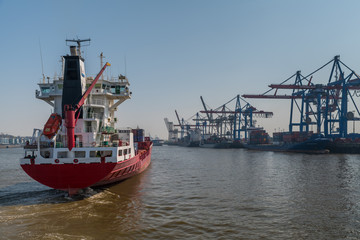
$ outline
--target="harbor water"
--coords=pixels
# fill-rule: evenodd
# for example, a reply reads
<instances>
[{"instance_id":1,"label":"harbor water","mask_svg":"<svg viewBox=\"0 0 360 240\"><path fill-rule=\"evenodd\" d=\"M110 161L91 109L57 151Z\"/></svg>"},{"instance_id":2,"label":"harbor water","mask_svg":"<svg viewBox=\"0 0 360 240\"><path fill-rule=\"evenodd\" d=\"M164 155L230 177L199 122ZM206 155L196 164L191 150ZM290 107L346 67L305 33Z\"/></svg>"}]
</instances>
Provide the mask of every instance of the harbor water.
<instances>
[{"instance_id":1,"label":"harbor water","mask_svg":"<svg viewBox=\"0 0 360 240\"><path fill-rule=\"evenodd\" d=\"M243 149L215 149L189 148L173 146L153 147L152 163L146 171L137 176L105 189L87 189L78 196L70 198L63 192L45 187L31 179L24 173L19 165L18 160L23 154L22 149L0 149L0 239L360 239L360 155L313 155L251 151Z\"/></svg>"}]
</instances>

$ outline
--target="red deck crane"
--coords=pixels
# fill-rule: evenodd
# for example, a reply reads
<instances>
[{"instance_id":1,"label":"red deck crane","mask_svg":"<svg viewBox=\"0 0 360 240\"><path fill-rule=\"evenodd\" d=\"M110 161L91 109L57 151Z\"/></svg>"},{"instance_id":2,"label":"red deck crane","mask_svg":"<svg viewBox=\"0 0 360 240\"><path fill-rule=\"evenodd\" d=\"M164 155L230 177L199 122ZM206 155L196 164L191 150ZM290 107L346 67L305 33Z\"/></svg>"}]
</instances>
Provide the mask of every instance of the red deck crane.
<instances>
[{"instance_id":1,"label":"red deck crane","mask_svg":"<svg viewBox=\"0 0 360 240\"><path fill-rule=\"evenodd\" d=\"M92 83L82 96L80 100L79 99L76 103L70 104L68 104L64 106L65 116L65 125L67 129L67 132L68 148L70 152L75 145L74 127L75 128L79 115L79 111L82 106L98 80L106 68L106 67L111 65L107 62L102 68ZM76 115L76 120L75 118Z\"/></svg>"}]
</instances>

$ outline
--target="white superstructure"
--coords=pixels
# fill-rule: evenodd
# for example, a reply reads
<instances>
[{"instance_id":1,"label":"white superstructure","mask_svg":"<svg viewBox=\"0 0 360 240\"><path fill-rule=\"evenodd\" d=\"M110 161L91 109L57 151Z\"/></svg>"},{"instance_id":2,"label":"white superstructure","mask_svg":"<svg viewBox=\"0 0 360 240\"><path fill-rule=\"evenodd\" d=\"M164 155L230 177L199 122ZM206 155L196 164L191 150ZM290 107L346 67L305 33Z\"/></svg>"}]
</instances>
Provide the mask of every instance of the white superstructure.
<instances>
[{"instance_id":1,"label":"white superstructure","mask_svg":"<svg viewBox=\"0 0 360 240\"><path fill-rule=\"evenodd\" d=\"M96 145L99 146L107 142L110 142L110 134L115 132L115 124L118 120L115 116L115 112L120 104L126 100L131 98L131 93L129 89L129 83L127 78L120 74L117 78L105 79L100 79L85 102L83 109L83 118L78 120L75 130L76 145L87 147ZM54 112L62 116L62 100L63 76L53 79L48 79L48 83L38 83L40 90L36 90L36 98L40 99L44 101L54 108ZM85 77L85 72L83 60L81 60L81 69L83 81L87 83L82 85L89 86L94 79L92 76ZM66 137L66 133L65 124L63 124L57 137ZM57 142L67 142L62 139L57 139ZM86 91L84 87L83 92Z\"/></svg>"}]
</instances>

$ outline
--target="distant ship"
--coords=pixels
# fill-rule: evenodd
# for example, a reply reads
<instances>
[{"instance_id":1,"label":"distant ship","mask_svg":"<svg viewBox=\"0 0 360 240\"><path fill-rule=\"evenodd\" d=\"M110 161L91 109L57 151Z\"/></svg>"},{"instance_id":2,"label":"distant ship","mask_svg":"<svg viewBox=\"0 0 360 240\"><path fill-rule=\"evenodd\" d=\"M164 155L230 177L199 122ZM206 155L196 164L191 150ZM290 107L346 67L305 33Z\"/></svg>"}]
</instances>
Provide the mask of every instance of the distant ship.
<instances>
[{"instance_id":1,"label":"distant ship","mask_svg":"<svg viewBox=\"0 0 360 240\"><path fill-rule=\"evenodd\" d=\"M163 146L164 142L164 140L157 138L153 139L150 140L153 142L153 146Z\"/></svg>"},{"instance_id":2,"label":"distant ship","mask_svg":"<svg viewBox=\"0 0 360 240\"><path fill-rule=\"evenodd\" d=\"M144 137L144 131L140 129L115 129L117 107L126 100L131 98L128 79L122 75L117 78L105 79L100 77L109 63L104 64L101 70L95 79L85 76L84 60L81 55L81 43L90 41L90 39L78 40L66 40L69 44L78 43L74 46L70 46L70 55L63 56L63 76L52 81L39 83L40 91L36 91L36 97L48 103L54 108L54 112L46 123L43 129L34 129L33 138L24 146L25 156L20 161L20 165L27 174L35 180L49 187L66 191L70 195L77 194L80 189L91 187L102 186L120 181L143 172L149 165L151 160L152 144L149 137Z\"/></svg>"},{"instance_id":3,"label":"distant ship","mask_svg":"<svg viewBox=\"0 0 360 240\"><path fill-rule=\"evenodd\" d=\"M299 132L285 133L286 132L273 133L273 141L274 142L270 143L268 134L263 130L250 131L250 136L249 143L245 144L245 148L252 150L268 151L281 152L293 152L300 153L319 154L330 153L329 146L332 142L331 139L325 138L323 136L316 134L303 132Z\"/></svg>"},{"instance_id":4,"label":"distant ship","mask_svg":"<svg viewBox=\"0 0 360 240\"><path fill-rule=\"evenodd\" d=\"M215 135L212 135L214 136L210 136L208 139L204 139L200 141L200 145L198 145L202 148L218 148L222 149L229 148L242 148L244 147L243 143L239 140L233 140L225 137L221 138Z\"/></svg>"}]
</instances>

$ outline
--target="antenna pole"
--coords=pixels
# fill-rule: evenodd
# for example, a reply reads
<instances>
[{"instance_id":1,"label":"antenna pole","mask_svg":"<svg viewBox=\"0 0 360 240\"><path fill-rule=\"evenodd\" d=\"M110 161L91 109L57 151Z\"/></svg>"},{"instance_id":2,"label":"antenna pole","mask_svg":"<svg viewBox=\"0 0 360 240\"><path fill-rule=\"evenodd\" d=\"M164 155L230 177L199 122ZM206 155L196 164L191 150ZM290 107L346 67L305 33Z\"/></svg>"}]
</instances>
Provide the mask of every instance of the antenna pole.
<instances>
[{"instance_id":1,"label":"antenna pole","mask_svg":"<svg viewBox=\"0 0 360 240\"><path fill-rule=\"evenodd\" d=\"M124 63L125 67L124 65L125 69L125 76L127 76L127 69L126 58L126 54L124 57Z\"/></svg>"},{"instance_id":2,"label":"antenna pole","mask_svg":"<svg viewBox=\"0 0 360 240\"><path fill-rule=\"evenodd\" d=\"M42 52L40 38L39 41L39 45L40 51L41 63L42 73L43 79L43 83L45 83L45 78L44 74L43 61Z\"/></svg>"}]
</instances>

